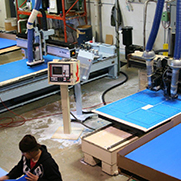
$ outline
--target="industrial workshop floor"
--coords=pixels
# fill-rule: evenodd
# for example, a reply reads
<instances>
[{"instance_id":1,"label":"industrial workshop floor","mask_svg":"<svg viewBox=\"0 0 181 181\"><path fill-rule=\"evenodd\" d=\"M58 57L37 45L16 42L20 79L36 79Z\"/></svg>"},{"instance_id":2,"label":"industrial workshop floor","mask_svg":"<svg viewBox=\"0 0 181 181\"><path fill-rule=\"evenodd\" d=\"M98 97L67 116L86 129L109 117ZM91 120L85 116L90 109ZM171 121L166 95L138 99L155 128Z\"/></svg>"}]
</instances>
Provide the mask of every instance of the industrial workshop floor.
<instances>
[{"instance_id":1,"label":"industrial workshop floor","mask_svg":"<svg viewBox=\"0 0 181 181\"><path fill-rule=\"evenodd\" d=\"M57 94L43 99L0 114L0 125L8 121L12 121L11 118L18 122L12 127L6 128L0 128L0 167L6 171L8 171L17 163L21 156L21 154L18 148L18 143L25 134L31 134L35 136L40 144L45 144L52 155L58 164L64 181L94 181L98 180L115 181L120 181L133 180L120 174L116 176L111 176L103 172L100 165L95 166L93 167L83 162L83 154L81 150L81 138L74 141L70 140L52 139L51 137L59 127L63 125L61 109L60 95ZM82 100L83 108L90 110L100 106L102 106L101 96L104 91L110 87L124 80L124 76L120 74L119 78L115 80L105 77L86 84L82 85ZM106 102L112 102L134 93L138 91L138 69L132 68L127 68L126 65L120 69L128 75L129 79L126 83L108 92L105 97ZM96 115L84 122L89 126L96 129L108 124L110 122L100 119ZM81 137L92 131L79 123L73 122L71 124L72 127L76 126L84 128ZM75 102L72 89L70 90L70 104L71 110L75 110Z\"/></svg>"}]
</instances>

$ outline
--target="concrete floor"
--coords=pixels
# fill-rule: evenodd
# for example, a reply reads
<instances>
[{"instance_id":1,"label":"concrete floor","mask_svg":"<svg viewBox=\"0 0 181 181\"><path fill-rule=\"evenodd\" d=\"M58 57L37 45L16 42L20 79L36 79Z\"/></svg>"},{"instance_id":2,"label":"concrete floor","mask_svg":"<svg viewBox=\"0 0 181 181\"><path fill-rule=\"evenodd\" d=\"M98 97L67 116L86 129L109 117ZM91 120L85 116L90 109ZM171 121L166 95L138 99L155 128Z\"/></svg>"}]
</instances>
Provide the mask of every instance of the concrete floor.
<instances>
[{"instance_id":1,"label":"concrete floor","mask_svg":"<svg viewBox=\"0 0 181 181\"><path fill-rule=\"evenodd\" d=\"M5 117L10 117L17 122L12 128L0 128L0 167L6 171L8 171L17 163L21 156L21 154L18 148L18 143L25 134L33 134L37 139L40 144L45 144L52 155L58 164L64 181L94 181L98 180L115 181L124 181L129 180L129 178L120 174L116 176L111 176L103 172L102 171L99 165L93 167L83 162L83 154L81 148L81 138L77 140L72 140L52 139L51 137L59 127L63 125L63 121L61 111L60 95L57 94L40 100L17 108L0 114L0 124L4 123L11 120ZM82 88L82 101L83 107L87 110L91 110L97 107L102 103L101 98L102 93L108 88L124 80L124 76L120 74L119 78L115 80L105 77L83 85ZM121 86L117 87L106 94L105 98L106 102L112 102L134 93L138 91L138 70L134 68L128 68L125 66L120 69L127 74L129 78L129 80ZM85 124L96 129L106 125L110 122L100 119L96 114L92 118L87 120ZM73 122L71 124L72 127L77 126L83 128L82 136L92 131L79 123ZM70 104L71 110L75 110L75 103L72 89L70 91ZM22 126L18 125L21 124L17 121L21 121Z\"/></svg>"}]
</instances>

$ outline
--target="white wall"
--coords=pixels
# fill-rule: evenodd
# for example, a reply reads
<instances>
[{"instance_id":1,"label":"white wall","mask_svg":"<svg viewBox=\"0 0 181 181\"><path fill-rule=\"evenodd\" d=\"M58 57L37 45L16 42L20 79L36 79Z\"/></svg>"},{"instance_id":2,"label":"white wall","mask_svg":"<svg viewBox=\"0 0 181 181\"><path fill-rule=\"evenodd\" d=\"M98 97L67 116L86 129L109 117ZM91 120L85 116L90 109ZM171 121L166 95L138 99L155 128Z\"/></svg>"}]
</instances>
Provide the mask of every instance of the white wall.
<instances>
[{"instance_id":1,"label":"white wall","mask_svg":"<svg viewBox=\"0 0 181 181\"><path fill-rule=\"evenodd\" d=\"M119 0L119 3L122 14L124 25L125 26L132 26L133 28L132 34L133 40L133 44L139 45L143 45L143 17L144 13L143 12L144 8L144 4L142 3L131 3L132 7L133 7L133 11L128 11L125 0ZM115 36L116 36L115 29L115 28L111 26L110 21L111 14L111 10L115 1L113 0L101 0L102 4L101 8L102 12L102 37L104 42L105 40L106 34L112 34L114 38L114 43L116 43ZM146 37L146 41L148 39L150 31L151 31L152 23L154 16L156 7L156 3L152 2L151 1L148 5L147 14ZM162 49L164 41L164 29L161 24L159 30L159 31L154 47L156 49ZM88 10L90 5L91 13L91 24L93 28L93 34L95 34L95 11L94 0L90 0L90 3L87 3L87 8ZM122 33L120 33L120 51L124 53L124 45L122 45ZM89 15L88 13L88 17L89 19Z\"/></svg>"},{"instance_id":2,"label":"white wall","mask_svg":"<svg viewBox=\"0 0 181 181\"><path fill-rule=\"evenodd\" d=\"M10 10L9 0L0 0L0 29L4 29L5 25L5 19L11 17Z\"/></svg>"}]
</instances>

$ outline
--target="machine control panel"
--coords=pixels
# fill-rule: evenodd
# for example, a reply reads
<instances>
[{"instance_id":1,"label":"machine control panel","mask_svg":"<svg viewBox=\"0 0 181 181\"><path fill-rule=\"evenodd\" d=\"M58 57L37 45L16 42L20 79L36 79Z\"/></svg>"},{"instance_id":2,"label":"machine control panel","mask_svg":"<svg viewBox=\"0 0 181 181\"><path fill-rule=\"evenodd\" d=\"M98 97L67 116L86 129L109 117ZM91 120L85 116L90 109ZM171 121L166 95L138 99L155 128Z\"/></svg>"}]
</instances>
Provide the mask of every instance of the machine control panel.
<instances>
[{"instance_id":1,"label":"machine control panel","mask_svg":"<svg viewBox=\"0 0 181 181\"><path fill-rule=\"evenodd\" d=\"M60 60L58 59L54 59L53 61L48 63L48 78L49 84L62 85L74 85L80 82L80 62L76 59L64 59Z\"/></svg>"}]
</instances>

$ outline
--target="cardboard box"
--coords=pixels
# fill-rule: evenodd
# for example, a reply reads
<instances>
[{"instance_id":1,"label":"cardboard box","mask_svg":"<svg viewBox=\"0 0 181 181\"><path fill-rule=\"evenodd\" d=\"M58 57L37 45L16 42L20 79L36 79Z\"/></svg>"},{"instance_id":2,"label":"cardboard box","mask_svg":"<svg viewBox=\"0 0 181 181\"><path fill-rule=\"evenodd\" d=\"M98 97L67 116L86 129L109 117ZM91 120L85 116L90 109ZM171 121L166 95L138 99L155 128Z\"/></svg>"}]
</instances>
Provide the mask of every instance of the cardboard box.
<instances>
[{"instance_id":1,"label":"cardboard box","mask_svg":"<svg viewBox=\"0 0 181 181\"><path fill-rule=\"evenodd\" d=\"M113 45L113 36L109 34L106 34L106 38L105 43L108 44Z\"/></svg>"},{"instance_id":2,"label":"cardboard box","mask_svg":"<svg viewBox=\"0 0 181 181\"><path fill-rule=\"evenodd\" d=\"M13 31L17 30L17 24L16 20L17 22L16 18L8 18L6 19L5 20L5 31L10 32L8 31Z\"/></svg>"}]
</instances>

